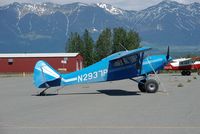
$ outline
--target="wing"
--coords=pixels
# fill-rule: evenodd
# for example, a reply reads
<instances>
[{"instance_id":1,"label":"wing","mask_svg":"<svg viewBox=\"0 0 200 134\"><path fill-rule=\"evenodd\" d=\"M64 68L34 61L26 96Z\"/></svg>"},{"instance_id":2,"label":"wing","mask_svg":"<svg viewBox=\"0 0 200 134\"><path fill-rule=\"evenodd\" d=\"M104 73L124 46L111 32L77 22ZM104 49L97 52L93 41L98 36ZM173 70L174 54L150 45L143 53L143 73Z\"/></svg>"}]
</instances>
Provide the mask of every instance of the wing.
<instances>
[{"instance_id":1,"label":"wing","mask_svg":"<svg viewBox=\"0 0 200 134\"><path fill-rule=\"evenodd\" d=\"M108 80L118 80L122 79L131 78L138 76L141 72L142 64L144 55L144 51L150 50L152 48L146 47L142 47L144 48L135 49L137 50L126 51L119 53L118 54L116 57L109 61L108 76Z\"/></svg>"},{"instance_id":2,"label":"wing","mask_svg":"<svg viewBox=\"0 0 200 134\"><path fill-rule=\"evenodd\" d=\"M153 48L147 47L144 47L140 48L128 51L125 51L118 53L117 54L112 60L115 60L121 58L126 57L137 54L141 53L145 51L151 50Z\"/></svg>"}]
</instances>

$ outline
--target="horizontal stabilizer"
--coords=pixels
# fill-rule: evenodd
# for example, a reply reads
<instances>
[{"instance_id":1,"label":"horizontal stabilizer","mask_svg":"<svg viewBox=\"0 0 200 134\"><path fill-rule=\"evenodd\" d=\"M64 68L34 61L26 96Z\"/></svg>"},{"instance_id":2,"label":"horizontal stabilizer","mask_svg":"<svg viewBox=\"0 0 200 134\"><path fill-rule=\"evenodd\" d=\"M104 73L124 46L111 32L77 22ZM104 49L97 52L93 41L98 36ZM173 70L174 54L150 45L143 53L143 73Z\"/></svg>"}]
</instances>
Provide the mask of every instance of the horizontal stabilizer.
<instances>
[{"instance_id":1,"label":"horizontal stabilizer","mask_svg":"<svg viewBox=\"0 0 200 134\"><path fill-rule=\"evenodd\" d=\"M47 63L44 61L41 60L37 62L34 68L34 83L37 88L46 88L58 86L60 85L61 78L60 74Z\"/></svg>"}]
</instances>

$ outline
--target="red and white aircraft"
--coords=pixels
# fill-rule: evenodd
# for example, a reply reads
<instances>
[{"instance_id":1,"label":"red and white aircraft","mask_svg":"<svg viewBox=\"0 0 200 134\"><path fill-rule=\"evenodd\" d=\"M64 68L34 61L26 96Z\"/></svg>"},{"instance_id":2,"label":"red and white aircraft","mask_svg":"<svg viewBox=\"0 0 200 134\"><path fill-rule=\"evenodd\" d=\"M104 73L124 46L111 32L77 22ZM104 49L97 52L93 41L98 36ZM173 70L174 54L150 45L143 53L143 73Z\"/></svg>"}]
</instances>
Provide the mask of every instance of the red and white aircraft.
<instances>
[{"instance_id":1,"label":"red and white aircraft","mask_svg":"<svg viewBox=\"0 0 200 134\"><path fill-rule=\"evenodd\" d=\"M189 75L191 74L191 70L197 70L197 71L200 76L200 61L195 60L191 58L182 58L178 59L175 59L173 60L163 68L166 70L179 70L183 71L180 73L183 75Z\"/></svg>"}]
</instances>

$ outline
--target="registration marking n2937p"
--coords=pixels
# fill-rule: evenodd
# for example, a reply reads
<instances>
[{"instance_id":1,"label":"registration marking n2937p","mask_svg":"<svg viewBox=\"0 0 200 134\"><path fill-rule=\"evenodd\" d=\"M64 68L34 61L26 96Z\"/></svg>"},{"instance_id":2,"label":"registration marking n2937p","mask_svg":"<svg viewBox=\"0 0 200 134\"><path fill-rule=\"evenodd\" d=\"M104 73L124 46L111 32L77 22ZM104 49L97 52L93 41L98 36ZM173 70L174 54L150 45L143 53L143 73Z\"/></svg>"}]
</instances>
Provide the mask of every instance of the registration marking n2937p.
<instances>
[{"instance_id":1,"label":"registration marking n2937p","mask_svg":"<svg viewBox=\"0 0 200 134\"><path fill-rule=\"evenodd\" d=\"M88 81L94 79L96 79L100 77L103 77L107 74L108 70L106 69L102 69L104 70L100 70L89 73L86 73L82 75L78 75L78 82L83 82Z\"/></svg>"}]
</instances>

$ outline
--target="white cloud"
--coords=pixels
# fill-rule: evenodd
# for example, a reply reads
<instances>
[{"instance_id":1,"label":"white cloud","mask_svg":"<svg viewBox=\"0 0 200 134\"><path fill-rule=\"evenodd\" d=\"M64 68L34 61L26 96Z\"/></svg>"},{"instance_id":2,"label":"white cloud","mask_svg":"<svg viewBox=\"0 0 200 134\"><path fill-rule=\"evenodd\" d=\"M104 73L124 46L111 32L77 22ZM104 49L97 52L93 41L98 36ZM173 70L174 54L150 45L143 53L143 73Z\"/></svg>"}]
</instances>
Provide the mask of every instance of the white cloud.
<instances>
[{"instance_id":1,"label":"white cloud","mask_svg":"<svg viewBox=\"0 0 200 134\"><path fill-rule=\"evenodd\" d=\"M75 2L90 3L101 3L99 2L110 4L117 7L124 9L133 10L140 10L145 8L156 4L162 1L163 0L108 0L80 0L76 1L72 0L0 0L0 5L3 5L15 2L30 3L28 2L33 3L50 2L62 4L66 4ZM200 4L200 0L175 0L175 1L186 4L194 2L199 2Z\"/></svg>"}]
</instances>

